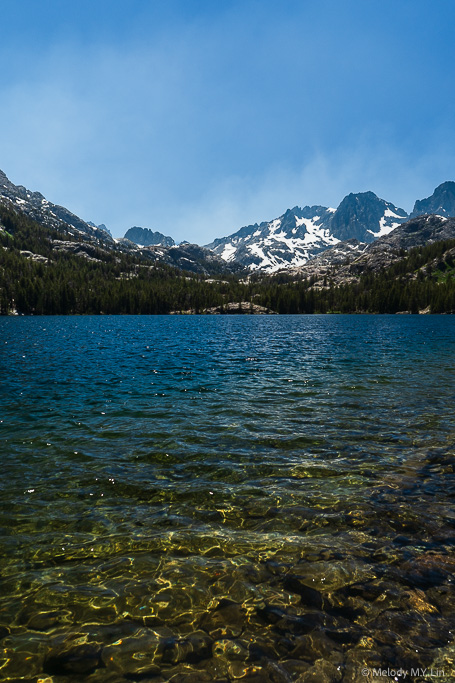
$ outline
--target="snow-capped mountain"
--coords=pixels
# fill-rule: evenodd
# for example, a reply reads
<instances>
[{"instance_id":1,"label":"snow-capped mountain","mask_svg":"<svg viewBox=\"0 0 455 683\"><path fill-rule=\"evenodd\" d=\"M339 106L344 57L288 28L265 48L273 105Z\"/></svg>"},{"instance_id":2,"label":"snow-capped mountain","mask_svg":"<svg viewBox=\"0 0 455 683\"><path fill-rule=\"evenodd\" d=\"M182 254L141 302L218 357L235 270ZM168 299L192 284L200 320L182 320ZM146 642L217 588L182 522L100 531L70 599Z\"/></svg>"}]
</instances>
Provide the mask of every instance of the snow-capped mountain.
<instances>
[{"instance_id":1,"label":"snow-capped mountain","mask_svg":"<svg viewBox=\"0 0 455 683\"><path fill-rule=\"evenodd\" d=\"M297 266L304 263L315 254L338 242L330 233L328 226L334 210L318 206L300 208L296 206L278 218L271 221L244 227L229 237L218 239L206 246L218 254L227 262L236 261L247 267L272 272L286 266Z\"/></svg>"},{"instance_id":2,"label":"snow-capped mountain","mask_svg":"<svg viewBox=\"0 0 455 683\"><path fill-rule=\"evenodd\" d=\"M207 273L220 272L225 268L227 272L237 272L243 268L270 273L286 269L298 268L319 255L318 264L327 265L351 259L354 252L361 254L368 245L386 236L410 218L405 211L369 192L347 195L336 209L319 206L294 207L275 220L246 226L229 236L218 239L203 247L181 243L177 248L172 238L145 228L134 227L128 231L123 239L113 239L105 225L97 225L84 221L64 207L51 203L41 193L29 191L25 187L15 185L0 170L0 204L9 206L41 224L95 245L116 251L136 253L154 261L161 261L184 269ZM455 216L455 182L447 181L438 186L430 197L416 201L411 218L426 214L436 214L444 217Z\"/></svg>"},{"instance_id":3,"label":"snow-capped mountain","mask_svg":"<svg viewBox=\"0 0 455 683\"><path fill-rule=\"evenodd\" d=\"M346 240L354 238L361 242L370 243L375 239L387 234L399 225L408 219L408 214L402 209L396 207L391 203L379 198L373 191L355 194L349 194L344 198L333 215L329 226L331 234L339 240Z\"/></svg>"},{"instance_id":4,"label":"snow-capped mountain","mask_svg":"<svg viewBox=\"0 0 455 683\"><path fill-rule=\"evenodd\" d=\"M216 240L207 246L218 254L227 262L235 261L254 270L273 272L285 268L301 266L312 258L340 242L354 238L363 243L368 243L380 236L387 234L409 218L405 211L378 197L372 192L356 194L351 194L345 197L337 209L318 206L294 207L278 218L268 222L246 226L230 236Z\"/></svg>"}]
</instances>

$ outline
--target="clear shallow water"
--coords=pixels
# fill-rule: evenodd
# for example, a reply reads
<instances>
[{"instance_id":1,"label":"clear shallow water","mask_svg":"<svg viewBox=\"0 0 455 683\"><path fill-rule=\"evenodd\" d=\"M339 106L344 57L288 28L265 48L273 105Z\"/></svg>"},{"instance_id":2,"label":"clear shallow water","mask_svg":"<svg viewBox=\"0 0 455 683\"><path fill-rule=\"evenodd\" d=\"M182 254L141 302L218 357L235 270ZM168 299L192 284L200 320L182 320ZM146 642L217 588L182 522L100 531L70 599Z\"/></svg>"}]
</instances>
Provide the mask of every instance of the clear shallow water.
<instances>
[{"instance_id":1,"label":"clear shallow water","mask_svg":"<svg viewBox=\"0 0 455 683\"><path fill-rule=\"evenodd\" d=\"M290 316L158 317L78 317L6 318L0 320L0 416L1 496L0 675L7 679L110 682L129 681L219 682L358 681L363 667L417 668L438 667L449 681L455 653L451 635L454 629L455 459L455 318L448 316Z\"/></svg>"}]
</instances>

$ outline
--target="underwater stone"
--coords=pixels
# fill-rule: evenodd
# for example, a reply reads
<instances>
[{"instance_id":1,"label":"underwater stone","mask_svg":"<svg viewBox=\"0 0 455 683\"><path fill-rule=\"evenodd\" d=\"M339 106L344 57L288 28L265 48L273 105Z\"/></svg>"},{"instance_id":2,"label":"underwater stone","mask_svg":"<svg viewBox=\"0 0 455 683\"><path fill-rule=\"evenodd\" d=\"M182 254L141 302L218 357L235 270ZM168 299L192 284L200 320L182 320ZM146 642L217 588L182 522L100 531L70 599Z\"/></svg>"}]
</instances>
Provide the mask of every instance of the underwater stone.
<instances>
[{"instance_id":1,"label":"underwater stone","mask_svg":"<svg viewBox=\"0 0 455 683\"><path fill-rule=\"evenodd\" d=\"M163 653L167 647L172 647L178 637L171 630L163 627L159 627L156 629L138 628L132 635L118 638L115 642L103 648L102 657L105 667L124 674L150 674L159 673L160 669L159 664Z\"/></svg>"},{"instance_id":2,"label":"underwater stone","mask_svg":"<svg viewBox=\"0 0 455 683\"><path fill-rule=\"evenodd\" d=\"M290 614L284 610L274 605L267 605L262 608L257 608L257 615L266 622L274 625L280 632L298 634L309 633L325 625L326 620L323 613L317 612L306 613L302 615Z\"/></svg>"},{"instance_id":3,"label":"underwater stone","mask_svg":"<svg viewBox=\"0 0 455 683\"><path fill-rule=\"evenodd\" d=\"M319 659L314 664L305 674L298 679L298 682L307 683L313 682L316 683L336 683L342 679L343 673L341 665L336 666L330 662L329 662L324 659Z\"/></svg>"},{"instance_id":4,"label":"underwater stone","mask_svg":"<svg viewBox=\"0 0 455 683\"><path fill-rule=\"evenodd\" d=\"M233 662L229 667L229 675L235 680L241 679L242 683L271 683L271 678L261 666L246 666L240 662ZM280 680L279 683L283 683Z\"/></svg>"},{"instance_id":5,"label":"underwater stone","mask_svg":"<svg viewBox=\"0 0 455 683\"><path fill-rule=\"evenodd\" d=\"M244 641L227 639L220 639L215 642L213 648L213 655L223 657L230 661L237 660L246 662L251 658L248 646Z\"/></svg>"},{"instance_id":6,"label":"underwater stone","mask_svg":"<svg viewBox=\"0 0 455 683\"><path fill-rule=\"evenodd\" d=\"M43 669L43 656L37 653L33 653L22 649L16 650L8 647L1 650L0 657L0 667L3 678L1 680L13 683L17 680L25 681L26 677L30 677L39 674Z\"/></svg>"},{"instance_id":7,"label":"underwater stone","mask_svg":"<svg viewBox=\"0 0 455 683\"><path fill-rule=\"evenodd\" d=\"M245 611L239 603L223 599L212 612L204 614L200 622L200 627L209 633L213 638L217 640L223 637L234 638L240 635L245 625L246 621Z\"/></svg>"},{"instance_id":8,"label":"underwater stone","mask_svg":"<svg viewBox=\"0 0 455 683\"><path fill-rule=\"evenodd\" d=\"M328 638L323 632L314 632L314 633L298 637L295 641L295 646L291 654L292 657L313 662L319 659L324 659L339 664L342 659L342 652L341 645Z\"/></svg>"},{"instance_id":9,"label":"underwater stone","mask_svg":"<svg viewBox=\"0 0 455 683\"><path fill-rule=\"evenodd\" d=\"M203 671L195 671L191 672L177 673L170 678L165 679L170 683L203 683L208 682L214 680L211 675ZM221 683L229 683L226 678L226 681L221 681Z\"/></svg>"},{"instance_id":10,"label":"underwater stone","mask_svg":"<svg viewBox=\"0 0 455 683\"><path fill-rule=\"evenodd\" d=\"M359 683L359 674L364 670L379 669L384 670L384 660L379 652L353 648L346 653L343 678L343 683ZM379 675L374 677L375 683L390 683L391 678ZM373 679L361 676L366 681Z\"/></svg>"},{"instance_id":11,"label":"underwater stone","mask_svg":"<svg viewBox=\"0 0 455 683\"><path fill-rule=\"evenodd\" d=\"M342 595L348 595L361 597L363 600L371 602L375 601L380 596L383 591L389 587L388 583L382 582L378 583L372 582L364 584L354 584L346 587L336 592Z\"/></svg>"},{"instance_id":12,"label":"underwater stone","mask_svg":"<svg viewBox=\"0 0 455 683\"><path fill-rule=\"evenodd\" d=\"M283 583L284 588L289 591L296 593L301 596L301 603L309 607L312 607L316 609L323 609L324 604L328 603L327 599L324 598L320 591L307 586L299 580L299 578L295 576L287 576Z\"/></svg>"},{"instance_id":13,"label":"underwater stone","mask_svg":"<svg viewBox=\"0 0 455 683\"><path fill-rule=\"evenodd\" d=\"M337 643L344 644L355 644L359 641L360 637L360 633L347 629L340 629L338 630L326 630L326 634L329 638Z\"/></svg>"},{"instance_id":14,"label":"underwater stone","mask_svg":"<svg viewBox=\"0 0 455 683\"><path fill-rule=\"evenodd\" d=\"M199 631L190 634L184 638L180 638L172 642L166 643L162 653L161 661L164 663L176 663L181 662L196 663L212 656L212 646L213 640L204 631Z\"/></svg>"},{"instance_id":15,"label":"underwater stone","mask_svg":"<svg viewBox=\"0 0 455 683\"><path fill-rule=\"evenodd\" d=\"M42 631L46 631L59 624L63 621L62 617L62 613L58 611L54 611L50 612L45 612L36 614L31 617L28 622L28 627L33 630Z\"/></svg>"},{"instance_id":16,"label":"underwater stone","mask_svg":"<svg viewBox=\"0 0 455 683\"><path fill-rule=\"evenodd\" d=\"M300 676L310 669L310 665L308 662L297 659L290 659L281 661L281 665L286 672L291 676L293 681L298 676Z\"/></svg>"},{"instance_id":17,"label":"underwater stone","mask_svg":"<svg viewBox=\"0 0 455 683\"><path fill-rule=\"evenodd\" d=\"M73 648L53 654L45 658L43 671L48 674L54 675L77 674L91 674L98 668L103 665L101 661L101 650L91 645L81 645Z\"/></svg>"}]
</instances>

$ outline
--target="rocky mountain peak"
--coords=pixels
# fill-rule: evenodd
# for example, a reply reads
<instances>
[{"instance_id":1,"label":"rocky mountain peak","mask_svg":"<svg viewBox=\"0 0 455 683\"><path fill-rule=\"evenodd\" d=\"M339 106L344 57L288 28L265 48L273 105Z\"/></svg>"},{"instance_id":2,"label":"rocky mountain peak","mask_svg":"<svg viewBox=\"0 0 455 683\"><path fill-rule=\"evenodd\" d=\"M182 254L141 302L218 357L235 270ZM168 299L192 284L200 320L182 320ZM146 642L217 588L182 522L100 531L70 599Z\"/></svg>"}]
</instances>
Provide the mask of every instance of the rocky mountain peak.
<instances>
[{"instance_id":1,"label":"rocky mountain peak","mask_svg":"<svg viewBox=\"0 0 455 683\"><path fill-rule=\"evenodd\" d=\"M154 231L148 228L143 228L138 226L134 226L128 230L125 234L124 238L129 240L139 245L147 246L158 245L169 247L173 246L175 242L172 237L163 234L157 231Z\"/></svg>"},{"instance_id":2,"label":"rocky mountain peak","mask_svg":"<svg viewBox=\"0 0 455 683\"><path fill-rule=\"evenodd\" d=\"M407 212L382 199L372 192L367 192L347 195L336 210L318 205L290 208L280 217L271 221L244 227L227 237L216 240L207 246L212 249L228 262L236 261L247 267L268 272L274 272L283 268L298 267L325 250L349 239L355 239L364 244L369 243L378 237L387 234L408 219ZM343 247L335 252L341 255Z\"/></svg>"},{"instance_id":3,"label":"rocky mountain peak","mask_svg":"<svg viewBox=\"0 0 455 683\"><path fill-rule=\"evenodd\" d=\"M389 232L408 219L408 215L405 211L382 199L371 191L360 193L351 193L343 199L333 216L330 227L332 235L342 241L352 238L369 243L378 237Z\"/></svg>"},{"instance_id":4,"label":"rocky mountain peak","mask_svg":"<svg viewBox=\"0 0 455 683\"><path fill-rule=\"evenodd\" d=\"M455 181L446 181L438 186L430 197L416 201L413 210L411 214L411 218L425 214L435 214L447 217L451 217L455 216Z\"/></svg>"},{"instance_id":5,"label":"rocky mountain peak","mask_svg":"<svg viewBox=\"0 0 455 683\"><path fill-rule=\"evenodd\" d=\"M105 232L111 237L112 237L112 233L111 232L104 223L97 225L91 221L88 221L87 224L93 228L96 228Z\"/></svg>"}]
</instances>

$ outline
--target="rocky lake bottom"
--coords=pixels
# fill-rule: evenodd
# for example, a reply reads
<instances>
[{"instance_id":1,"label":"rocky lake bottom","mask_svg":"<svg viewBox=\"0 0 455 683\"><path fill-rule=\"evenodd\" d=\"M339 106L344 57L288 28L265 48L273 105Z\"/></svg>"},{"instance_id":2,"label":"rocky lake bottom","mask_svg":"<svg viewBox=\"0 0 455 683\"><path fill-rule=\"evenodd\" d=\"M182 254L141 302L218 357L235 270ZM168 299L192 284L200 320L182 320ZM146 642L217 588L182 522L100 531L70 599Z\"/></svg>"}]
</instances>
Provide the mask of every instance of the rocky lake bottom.
<instances>
[{"instance_id":1,"label":"rocky lake bottom","mask_svg":"<svg viewBox=\"0 0 455 683\"><path fill-rule=\"evenodd\" d=\"M454 587L455 547L455 318L449 316L232 316L74 317L8 318L0 320L0 455L2 466L0 506L0 680L39 683L145 683L256 683L455 680L455 591Z\"/></svg>"}]
</instances>

